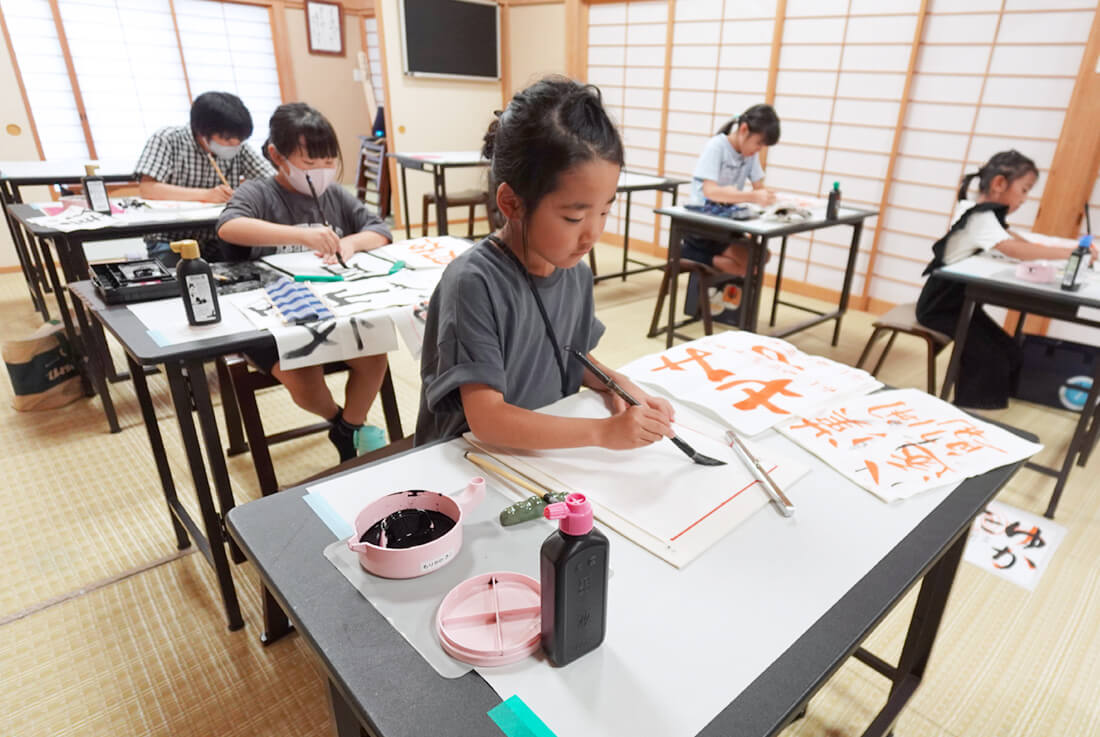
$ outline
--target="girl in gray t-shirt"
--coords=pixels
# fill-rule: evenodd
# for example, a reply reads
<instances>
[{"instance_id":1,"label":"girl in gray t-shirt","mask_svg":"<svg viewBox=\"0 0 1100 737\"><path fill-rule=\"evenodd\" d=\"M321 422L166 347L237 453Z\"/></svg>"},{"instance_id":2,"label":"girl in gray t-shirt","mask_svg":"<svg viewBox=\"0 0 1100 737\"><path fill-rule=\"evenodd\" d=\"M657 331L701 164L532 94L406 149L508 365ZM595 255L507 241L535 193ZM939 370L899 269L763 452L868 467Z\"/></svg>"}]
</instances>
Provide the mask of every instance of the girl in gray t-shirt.
<instances>
[{"instance_id":1,"label":"girl in gray t-shirt","mask_svg":"<svg viewBox=\"0 0 1100 737\"><path fill-rule=\"evenodd\" d=\"M327 263L390 243L391 235L383 223L336 182L341 156L335 131L322 114L303 102L280 105L271 117L269 138L263 152L278 170L274 177L242 183L224 210L215 228L221 240L242 247L242 255L248 259L285 249L312 249ZM323 364L285 371L280 367L275 348L248 351L250 360L282 382L297 405L333 423L328 436L337 448L341 462L356 456L357 448L372 449L366 439L377 434L364 432L367 412L381 386L388 363L385 354L346 359L349 368L344 407L338 406L324 380Z\"/></svg>"},{"instance_id":2,"label":"girl in gray t-shirt","mask_svg":"<svg viewBox=\"0 0 1100 737\"><path fill-rule=\"evenodd\" d=\"M642 403L629 408L566 352L567 347L589 354L605 330L594 314L591 272L583 260L598 239L615 196L624 153L619 135L603 109L597 89L562 77L549 77L516 94L485 136L484 156L491 160L491 191L506 222L499 230L448 265L429 305L421 364L422 390L416 437L417 445L471 430L484 442L523 449L547 449L595 445L619 449L639 447L671 435L672 407L666 400L651 397L619 373L601 367ZM532 411L578 391L582 385L607 394L613 414L604 420L557 417Z\"/></svg>"}]
</instances>

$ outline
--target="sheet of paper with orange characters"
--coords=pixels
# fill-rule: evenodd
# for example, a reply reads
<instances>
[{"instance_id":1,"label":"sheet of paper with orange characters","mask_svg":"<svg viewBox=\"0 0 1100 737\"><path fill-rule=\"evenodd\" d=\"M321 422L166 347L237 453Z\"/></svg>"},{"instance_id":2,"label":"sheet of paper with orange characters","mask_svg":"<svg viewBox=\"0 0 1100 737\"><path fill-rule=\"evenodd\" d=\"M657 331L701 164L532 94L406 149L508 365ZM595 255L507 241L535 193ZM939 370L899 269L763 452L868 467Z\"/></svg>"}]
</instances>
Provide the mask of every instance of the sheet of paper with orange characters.
<instances>
[{"instance_id":1,"label":"sheet of paper with orange characters","mask_svg":"<svg viewBox=\"0 0 1100 737\"><path fill-rule=\"evenodd\" d=\"M407 267L414 269L444 268L457 257L473 246L471 241L449 236L440 236L436 237L426 237L396 242L370 251L372 255L392 261L404 261Z\"/></svg>"},{"instance_id":2,"label":"sheet of paper with orange characters","mask_svg":"<svg viewBox=\"0 0 1100 737\"><path fill-rule=\"evenodd\" d=\"M655 388L675 399L712 413L739 433L751 436L798 415L846 397L863 395L883 386L866 372L822 357L805 354L786 341L746 332L725 332L682 344L633 362L620 369L636 382Z\"/></svg>"},{"instance_id":3,"label":"sheet of paper with orange characters","mask_svg":"<svg viewBox=\"0 0 1100 737\"><path fill-rule=\"evenodd\" d=\"M906 389L881 392L840 402L812 413L807 413L782 427L780 431L855 482L887 502L903 499L925 490L957 483L1000 466L1025 459L1042 449L1041 445L1029 442L1007 431L977 419L949 404L918 390Z\"/></svg>"}]
</instances>

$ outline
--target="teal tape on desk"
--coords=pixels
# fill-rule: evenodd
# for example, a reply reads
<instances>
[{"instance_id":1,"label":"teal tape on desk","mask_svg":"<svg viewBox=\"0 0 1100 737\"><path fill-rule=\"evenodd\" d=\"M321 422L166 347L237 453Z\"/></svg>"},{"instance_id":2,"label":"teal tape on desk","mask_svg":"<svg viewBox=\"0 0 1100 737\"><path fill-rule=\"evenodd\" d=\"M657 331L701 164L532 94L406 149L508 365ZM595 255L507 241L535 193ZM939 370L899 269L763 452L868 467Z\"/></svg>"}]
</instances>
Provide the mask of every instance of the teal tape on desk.
<instances>
[{"instance_id":1,"label":"teal tape on desk","mask_svg":"<svg viewBox=\"0 0 1100 737\"><path fill-rule=\"evenodd\" d=\"M312 508L317 515L330 529L337 537L342 539L350 537L354 534L354 530L347 522L342 519L326 500L316 494L305 494L304 499L305 503Z\"/></svg>"},{"instance_id":2,"label":"teal tape on desk","mask_svg":"<svg viewBox=\"0 0 1100 737\"><path fill-rule=\"evenodd\" d=\"M525 703L518 695L514 695L509 698L489 711L488 714L507 737L555 737L555 735Z\"/></svg>"}]
</instances>

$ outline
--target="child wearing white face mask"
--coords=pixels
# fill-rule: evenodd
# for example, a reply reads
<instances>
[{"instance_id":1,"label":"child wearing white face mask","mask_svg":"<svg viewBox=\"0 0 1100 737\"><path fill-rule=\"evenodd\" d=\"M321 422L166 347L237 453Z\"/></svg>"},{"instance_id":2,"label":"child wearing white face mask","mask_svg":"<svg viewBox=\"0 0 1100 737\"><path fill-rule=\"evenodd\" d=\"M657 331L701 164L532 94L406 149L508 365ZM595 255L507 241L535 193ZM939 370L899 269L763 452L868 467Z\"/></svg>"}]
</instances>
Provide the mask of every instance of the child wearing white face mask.
<instances>
[{"instance_id":1,"label":"child wearing white face mask","mask_svg":"<svg viewBox=\"0 0 1100 737\"><path fill-rule=\"evenodd\" d=\"M224 210L216 226L218 236L229 243L251 248L243 257L255 259L273 252L295 250L313 250L334 264L338 252L345 260L358 251L370 250L390 242L391 234L384 224L347 190L336 183L341 154L335 131L321 113L303 102L280 105L271 116L269 137L264 147L264 154L276 167L276 176L242 183Z\"/></svg>"},{"instance_id":2,"label":"child wearing white face mask","mask_svg":"<svg viewBox=\"0 0 1100 737\"><path fill-rule=\"evenodd\" d=\"M254 149L244 143L254 129L249 111L237 96L226 92L206 92L196 97L190 112L190 125L164 127L153 133L145 145L134 170L140 179L139 194L146 199L198 201L219 203L228 201L233 196L234 189L220 181L214 162L231 185L235 186L243 179L258 179L271 176L275 171ZM149 255L174 265L177 258L169 250L169 241L190 238L198 239L203 249L203 257L209 260L224 260L224 250L210 229L188 233L154 234L145 238Z\"/></svg>"},{"instance_id":3,"label":"child wearing white face mask","mask_svg":"<svg viewBox=\"0 0 1100 737\"><path fill-rule=\"evenodd\" d=\"M385 224L337 182L341 161L340 147L333 127L323 115L303 102L280 105L270 119L270 135L263 152L278 170L273 177L245 182L238 188L217 222L216 231L221 239L240 248L241 257L254 259L274 252L312 250L329 263L336 263L338 253L345 260L357 252L369 250L391 242L391 235ZM344 461L356 455L356 434L360 432L369 408L382 383L387 365L386 355L370 356L346 360L349 370L344 408L336 404L324 380L323 365L283 371L275 350L248 352L251 361L286 385L297 405L333 422L329 436Z\"/></svg>"}]
</instances>

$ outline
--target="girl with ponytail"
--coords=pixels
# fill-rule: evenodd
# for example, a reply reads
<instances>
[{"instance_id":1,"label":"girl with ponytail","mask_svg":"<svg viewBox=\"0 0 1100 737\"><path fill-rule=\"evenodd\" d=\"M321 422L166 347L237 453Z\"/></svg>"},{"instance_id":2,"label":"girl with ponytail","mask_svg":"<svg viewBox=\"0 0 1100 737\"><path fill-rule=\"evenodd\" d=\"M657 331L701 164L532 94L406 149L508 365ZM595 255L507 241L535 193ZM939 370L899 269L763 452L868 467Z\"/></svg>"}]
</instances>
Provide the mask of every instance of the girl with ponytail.
<instances>
[{"instance_id":1,"label":"girl with ponytail","mask_svg":"<svg viewBox=\"0 0 1100 737\"><path fill-rule=\"evenodd\" d=\"M1034 243L1008 229L1006 217L1022 205L1038 178L1038 169L1032 160L1016 150L998 152L981 168L964 176L960 182L958 214L948 233L933 245L933 257L923 274L929 275L918 300L916 314L920 323L947 335L954 334L965 295L965 284L938 276L938 269L978 253L990 251L1018 260L1065 260L1075 248ZM981 309L974 311L961 359L955 402L959 406L981 409L1004 409L1015 387L1022 360L1019 345L991 318ZM967 194L975 178L978 182L977 201L968 201ZM1092 261L1097 257L1096 245L1092 245Z\"/></svg>"},{"instance_id":2,"label":"girl with ponytail","mask_svg":"<svg viewBox=\"0 0 1100 737\"><path fill-rule=\"evenodd\" d=\"M583 259L598 241L615 198L624 150L618 133L602 106L598 89L563 77L547 77L515 95L485 134L483 153L490 162L490 192L503 219L503 226L448 265L428 307L421 366L422 388L416 435L417 445L472 430L482 441L525 450L590 446L624 449L647 445L671 434L672 405L649 395L621 374L602 366L590 355L605 329L594 313L591 272ZM532 411L578 391L582 385L604 393L612 414L596 419L551 416ZM568 348L580 351L642 403L629 408L568 353Z\"/></svg>"}]
</instances>

